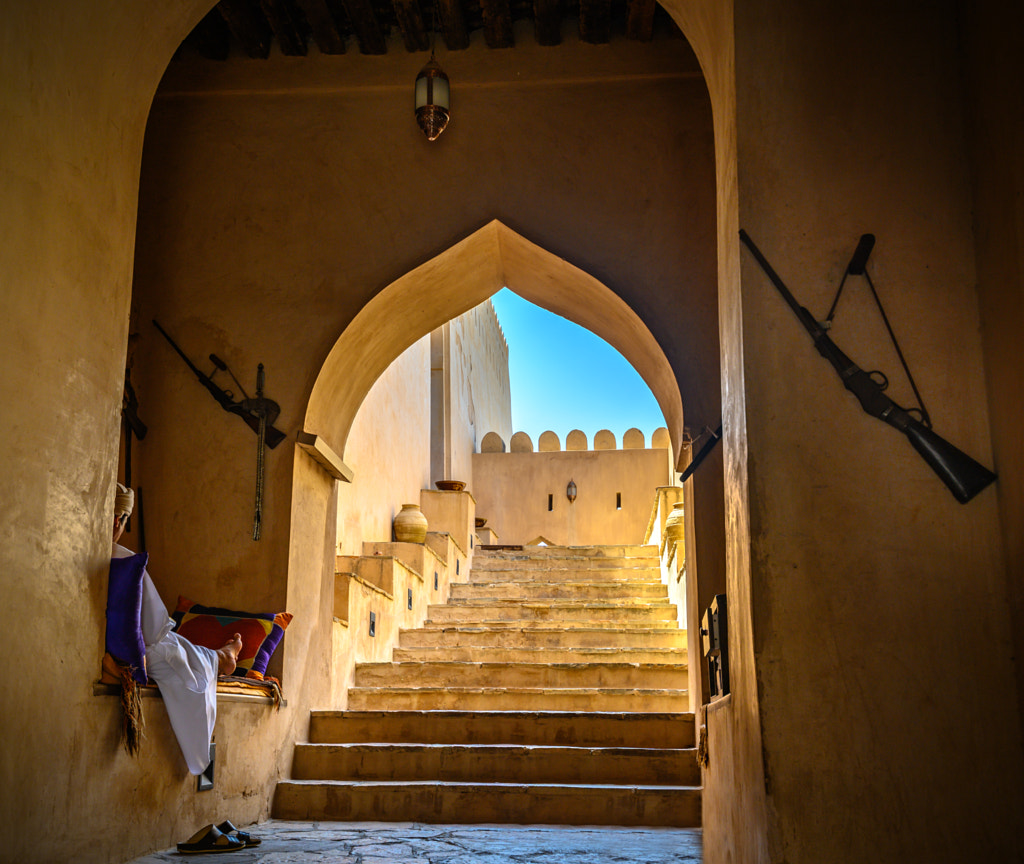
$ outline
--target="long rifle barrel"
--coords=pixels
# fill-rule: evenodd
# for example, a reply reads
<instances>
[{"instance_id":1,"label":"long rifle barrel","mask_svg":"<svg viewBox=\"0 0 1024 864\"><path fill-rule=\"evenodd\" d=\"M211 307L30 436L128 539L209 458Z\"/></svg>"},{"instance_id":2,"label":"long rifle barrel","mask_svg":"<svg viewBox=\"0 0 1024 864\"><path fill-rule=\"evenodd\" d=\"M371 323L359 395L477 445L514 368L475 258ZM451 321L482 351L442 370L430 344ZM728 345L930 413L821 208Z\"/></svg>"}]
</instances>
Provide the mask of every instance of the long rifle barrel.
<instances>
[{"instance_id":1,"label":"long rifle barrel","mask_svg":"<svg viewBox=\"0 0 1024 864\"><path fill-rule=\"evenodd\" d=\"M856 396L865 412L887 423L905 434L913 446L961 503L966 503L998 478L995 474L942 438L885 395L881 387L872 377L857 366L835 344L822 326L807 309L799 304L746 232L740 229L740 238L810 334L819 353L829 361L847 389Z\"/></svg>"}]
</instances>

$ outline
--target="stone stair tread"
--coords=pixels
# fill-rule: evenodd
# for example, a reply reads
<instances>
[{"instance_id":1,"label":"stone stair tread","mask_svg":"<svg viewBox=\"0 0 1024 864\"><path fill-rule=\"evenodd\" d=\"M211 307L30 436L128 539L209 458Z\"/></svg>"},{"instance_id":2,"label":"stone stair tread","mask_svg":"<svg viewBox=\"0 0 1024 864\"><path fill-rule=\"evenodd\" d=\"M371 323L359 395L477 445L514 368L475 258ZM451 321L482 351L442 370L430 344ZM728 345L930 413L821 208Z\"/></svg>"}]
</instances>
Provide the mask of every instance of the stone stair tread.
<instances>
[{"instance_id":1,"label":"stone stair tread","mask_svg":"<svg viewBox=\"0 0 1024 864\"><path fill-rule=\"evenodd\" d=\"M702 791L699 786L662 786L587 784L492 784L475 782L403 781L292 781L279 782L271 811L275 818L311 820L404 821L431 823L484 823L637 825L695 827L699 825Z\"/></svg>"},{"instance_id":2,"label":"stone stair tread","mask_svg":"<svg viewBox=\"0 0 1024 864\"><path fill-rule=\"evenodd\" d=\"M567 694L590 695L601 695L676 696L686 695L689 690L669 688L634 688L576 687L557 688L549 687L508 687L502 688L482 686L478 687L439 687L361 686L354 686L349 688L350 693L413 693L422 694L436 692L465 695L472 694L491 694L498 695L512 693L527 695L549 695L553 697Z\"/></svg>"},{"instance_id":3,"label":"stone stair tread","mask_svg":"<svg viewBox=\"0 0 1024 864\"><path fill-rule=\"evenodd\" d=\"M702 787L691 785L613 784L586 783L582 784L562 783L520 783L430 780L331 780L315 779L303 780L290 779L279 781L279 784L289 784L309 786L319 785L341 787L403 787L407 786L428 787L477 787L487 789L521 789L525 790L540 789L558 789L631 790L656 792L692 790L700 792Z\"/></svg>"},{"instance_id":4,"label":"stone stair tread","mask_svg":"<svg viewBox=\"0 0 1024 864\"><path fill-rule=\"evenodd\" d=\"M435 629L442 632L486 632L492 628L475 626L474 622L443 622L444 626ZM515 625L534 633L541 632L560 632L565 628L552 625L523 628L521 622L500 621L496 623L508 625L496 629L505 630L514 629ZM663 628L624 626L616 630L623 634L644 635L662 632ZM602 626L590 628L584 626L586 622L576 622L582 625L572 629L579 631L605 632L607 628ZM402 633L414 633L424 628L417 628L413 630L403 630ZM675 631L685 635L685 631L676 629ZM537 622L542 625L547 622Z\"/></svg>"},{"instance_id":5,"label":"stone stair tread","mask_svg":"<svg viewBox=\"0 0 1024 864\"><path fill-rule=\"evenodd\" d=\"M539 658L546 654L595 654L603 656L620 656L634 654L662 654L668 657L675 656L686 656L687 651L685 646L677 647L670 646L647 648L641 646L627 645L616 647L585 647L557 645L553 646L545 645L540 646L522 645L511 647L503 645L492 646L488 645L456 646L464 647L468 650L480 651L485 653L489 651L513 651L523 654L535 655ZM419 651L433 651L442 652L453 649L435 646L430 646L423 648L395 648L394 652ZM480 660L475 662L504 662L499 660ZM562 662L573 662L571 659Z\"/></svg>"},{"instance_id":6,"label":"stone stair tread","mask_svg":"<svg viewBox=\"0 0 1024 864\"><path fill-rule=\"evenodd\" d=\"M527 599L515 597L458 597L444 604L446 608L456 608L467 609L474 608L485 609L490 605L498 608L541 609L657 609L673 606L668 597L649 597L640 602L634 597L625 597L617 598L621 602L615 603L613 598L601 600L582 600L570 597L531 597ZM431 608L438 608L440 604L432 603Z\"/></svg>"},{"instance_id":7,"label":"stone stair tread","mask_svg":"<svg viewBox=\"0 0 1024 864\"><path fill-rule=\"evenodd\" d=\"M665 748L583 745L561 745L448 743L388 742L308 742L295 745L299 747L326 750L335 749L372 751L389 750L399 751L418 750L436 751L447 750L475 752L480 750L513 754L542 755L564 752L576 754L584 754L657 758L663 757L694 755L697 748Z\"/></svg>"},{"instance_id":8,"label":"stone stair tread","mask_svg":"<svg viewBox=\"0 0 1024 864\"><path fill-rule=\"evenodd\" d=\"M465 582L460 582L455 584L478 586L489 585L499 581L519 584L542 583L550 584L607 581L609 575L614 573L617 583L625 585L636 584L643 585L660 580L660 570L648 569L633 571L624 571L618 568L607 571L580 571L576 569L569 569L538 571L525 569L516 571L479 569L471 570Z\"/></svg>"},{"instance_id":9,"label":"stone stair tread","mask_svg":"<svg viewBox=\"0 0 1024 864\"><path fill-rule=\"evenodd\" d=\"M486 557L501 557L514 556L538 558L572 556L581 557L599 557L611 555L615 557L658 557L658 547L654 545L638 544L611 544L607 545L576 546L572 545L525 546L521 549L482 550L480 554Z\"/></svg>"},{"instance_id":10,"label":"stone stair tread","mask_svg":"<svg viewBox=\"0 0 1024 864\"><path fill-rule=\"evenodd\" d=\"M552 623L547 619L516 619L483 618L460 621L432 619L425 620L421 629L430 630L438 629L468 631L529 629L542 631L555 630L561 631L572 630L584 630L625 632L621 621L612 619L561 620L558 627L546 626ZM667 630L675 633L678 629L675 619L655 619L648 622L647 631Z\"/></svg>"},{"instance_id":11,"label":"stone stair tread","mask_svg":"<svg viewBox=\"0 0 1024 864\"><path fill-rule=\"evenodd\" d=\"M660 672L676 667L683 672L686 668L685 664L662 664L621 662L609 663L564 662L537 663L531 662L501 661L443 660L428 660L424 661L406 660L404 661L369 661L357 664L357 668L378 667L394 668L398 671L414 673L415 669L428 666L457 667L461 669L472 668L498 669L512 667L519 669L533 668L542 669L552 668L557 669L575 669L598 668L605 670L625 669L634 670L650 667Z\"/></svg>"},{"instance_id":12,"label":"stone stair tread","mask_svg":"<svg viewBox=\"0 0 1024 864\"><path fill-rule=\"evenodd\" d=\"M319 743L359 742L468 744L481 743L559 746L610 746L690 749L696 746L696 724L694 714L680 711L556 710L545 708L503 710L455 708L415 709L385 709L370 707L365 709L323 710L311 712L309 739Z\"/></svg>"},{"instance_id":13,"label":"stone stair tread","mask_svg":"<svg viewBox=\"0 0 1024 864\"><path fill-rule=\"evenodd\" d=\"M519 646L428 646L424 647L396 647L393 651L393 662L464 661L486 663L513 662L563 663L602 662L611 657L621 658L619 662L688 666L688 653L685 647L658 647L648 648L629 646L614 648L596 648L561 646L539 647ZM630 655L643 655L647 660L631 660ZM544 659L546 655L551 658L557 657L565 659ZM501 655L506 655L505 659L495 659Z\"/></svg>"},{"instance_id":14,"label":"stone stair tread","mask_svg":"<svg viewBox=\"0 0 1024 864\"><path fill-rule=\"evenodd\" d=\"M585 717L595 717L603 719L630 720L678 722L686 722L693 723L695 718L691 712L639 712L617 711L612 712L588 711L555 711L533 710L487 711L448 709L427 710L379 709L318 709L310 712L312 718L340 718L345 719L399 717L422 717L437 716L451 718L462 718L482 721L492 717L505 719L511 717L529 719L537 717L545 719L559 719L569 721Z\"/></svg>"},{"instance_id":15,"label":"stone stair tread","mask_svg":"<svg viewBox=\"0 0 1024 864\"><path fill-rule=\"evenodd\" d=\"M615 603L608 599L590 600L570 598L465 598L450 601L444 604L430 604L427 608L431 610L472 605L503 607L548 608L614 609L618 610L634 608L638 609L659 608L672 605L667 598L650 598L646 600L633 598L621 598L631 602L623 603Z\"/></svg>"}]
</instances>

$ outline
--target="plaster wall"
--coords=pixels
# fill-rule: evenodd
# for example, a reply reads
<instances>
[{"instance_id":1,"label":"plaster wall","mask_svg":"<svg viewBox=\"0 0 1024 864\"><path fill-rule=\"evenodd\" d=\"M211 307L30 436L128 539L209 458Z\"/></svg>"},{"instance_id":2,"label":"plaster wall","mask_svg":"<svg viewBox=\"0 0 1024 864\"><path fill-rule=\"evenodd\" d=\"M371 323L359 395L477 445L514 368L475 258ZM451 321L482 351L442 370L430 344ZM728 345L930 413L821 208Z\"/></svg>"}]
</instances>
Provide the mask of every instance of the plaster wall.
<instances>
[{"instance_id":1,"label":"plaster wall","mask_svg":"<svg viewBox=\"0 0 1024 864\"><path fill-rule=\"evenodd\" d=\"M967 126L973 179L975 248L981 319L984 342L994 462L1000 478L996 490L1002 516L1002 538L1006 554L1008 591L1010 595L1019 711L1024 692L1024 530L1024 449L1020 445L1020 430L1024 424L1024 368L1020 360L1019 337L1024 330L1024 96L1020 59L1024 54L1024 6L995 2L963 3L963 40L966 48ZM1024 739L1024 711L1021 732Z\"/></svg>"},{"instance_id":2,"label":"plaster wall","mask_svg":"<svg viewBox=\"0 0 1024 864\"><path fill-rule=\"evenodd\" d=\"M671 482L665 450L619 450L512 453L478 453L473 456L473 486L479 516L486 518L501 544L526 544L541 535L555 545L643 544L658 488ZM565 490L571 479L577 484L577 499L570 504Z\"/></svg>"},{"instance_id":3,"label":"plaster wall","mask_svg":"<svg viewBox=\"0 0 1024 864\"><path fill-rule=\"evenodd\" d=\"M422 338L396 359L371 388L356 417L346 450L346 463L354 470L353 483L338 486L338 554L361 554L363 541L390 541L392 534L392 521L403 503L418 503L421 489L429 487L430 449L430 336Z\"/></svg>"},{"instance_id":4,"label":"plaster wall","mask_svg":"<svg viewBox=\"0 0 1024 864\"><path fill-rule=\"evenodd\" d=\"M512 434L511 397L508 368L508 348L492 305L487 302L452 320L450 327L451 350L448 377L451 389L451 477L438 479L469 479L472 473L472 457L486 432L495 431L507 438Z\"/></svg>"},{"instance_id":5,"label":"plaster wall","mask_svg":"<svg viewBox=\"0 0 1024 864\"><path fill-rule=\"evenodd\" d=\"M143 132L153 92L179 38L200 18L202 3L170 1L159 11L110 2L44 4L11 0L0 15L0 101L7 124L0 143L0 296L6 336L0 343L0 580L8 622L2 648L12 673L0 701L0 818L7 861L113 861L180 838L184 829L224 807L219 791L196 797L158 699L146 702L150 738L138 762L125 756L118 745L119 700L92 694L102 653L119 412L132 280L132 255ZM221 717L223 777L233 788L251 793L234 801L241 819L250 818L276 763L254 770L235 732L255 726L281 737L285 715L263 719L262 707L224 705Z\"/></svg>"},{"instance_id":6,"label":"plaster wall","mask_svg":"<svg viewBox=\"0 0 1024 864\"><path fill-rule=\"evenodd\" d=\"M751 602L771 859L786 862L1015 860L1021 856L1022 762L996 489L991 487L966 506L958 504L899 433L860 411L752 258L743 252L741 292L751 547ZM822 317L860 234L870 230L878 239L869 267L939 433L983 462L992 464L971 220L971 199L959 67L955 8L952 3L875 3L847 6L743 0L735 4L739 218L801 302ZM863 368L889 371L892 399L909 405L912 398L867 290L849 285L830 335ZM711 717L711 742L737 743L736 703ZM712 770L733 773L728 756ZM984 640L984 663L976 656L977 638Z\"/></svg>"}]
</instances>

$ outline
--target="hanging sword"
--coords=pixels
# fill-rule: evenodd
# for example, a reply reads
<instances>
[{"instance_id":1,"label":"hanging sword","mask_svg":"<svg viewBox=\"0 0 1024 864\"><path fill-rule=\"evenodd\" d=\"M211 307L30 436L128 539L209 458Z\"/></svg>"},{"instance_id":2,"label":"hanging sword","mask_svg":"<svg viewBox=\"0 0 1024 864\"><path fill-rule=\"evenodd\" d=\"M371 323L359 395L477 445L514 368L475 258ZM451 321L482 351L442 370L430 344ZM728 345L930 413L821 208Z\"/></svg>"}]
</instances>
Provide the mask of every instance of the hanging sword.
<instances>
[{"instance_id":1,"label":"hanging sword","mask_svg":"<svg viewBox=\"0 0 1024 864\"><path fill-rule=\"evenodd\" d=\"M253 540L260 540L264 478L264 467L268 405L268 401L263 396L265 372L263 363L259 363L257 373L256 398L246 401L242 404L258 418L257 437L256 489L254 513Z\"/></svg>"}]
</instances>

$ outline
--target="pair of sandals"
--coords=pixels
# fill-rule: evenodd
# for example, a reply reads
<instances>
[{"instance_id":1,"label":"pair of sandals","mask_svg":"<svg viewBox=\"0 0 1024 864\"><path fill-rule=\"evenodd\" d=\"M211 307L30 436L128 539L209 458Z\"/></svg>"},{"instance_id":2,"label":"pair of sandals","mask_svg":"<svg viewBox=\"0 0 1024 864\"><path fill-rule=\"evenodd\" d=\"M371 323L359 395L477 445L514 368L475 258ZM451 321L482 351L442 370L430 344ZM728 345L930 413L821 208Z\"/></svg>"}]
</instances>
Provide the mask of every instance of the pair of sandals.
<instances>
[{"instance_id":1,"label":"pair of sandals","mask_svg":"<svg viewBox=\"0 0 1024 864\"><path fill-rule=\"evenodd\" d=\"M177 844L178 852L184 854L204 854L237 851L245 848L258 846L262 841L246 832L238 830L231 822L226 820L218 825L208 825L195 834L187 841Z\"/></svg>"}]
</instances>

